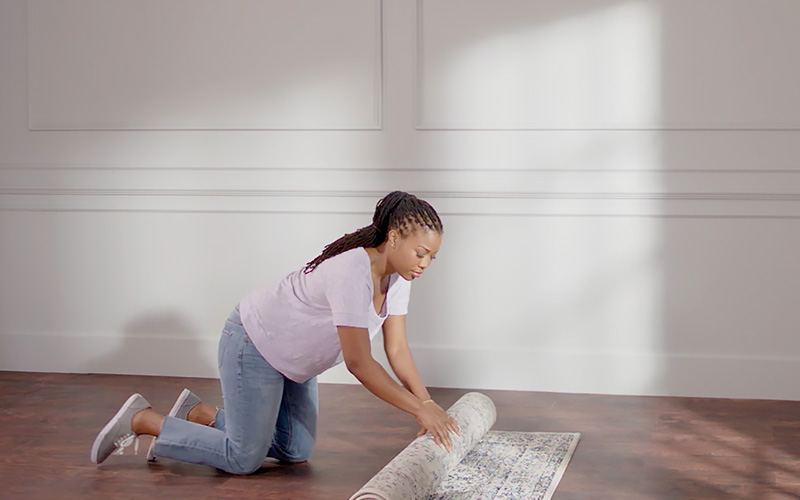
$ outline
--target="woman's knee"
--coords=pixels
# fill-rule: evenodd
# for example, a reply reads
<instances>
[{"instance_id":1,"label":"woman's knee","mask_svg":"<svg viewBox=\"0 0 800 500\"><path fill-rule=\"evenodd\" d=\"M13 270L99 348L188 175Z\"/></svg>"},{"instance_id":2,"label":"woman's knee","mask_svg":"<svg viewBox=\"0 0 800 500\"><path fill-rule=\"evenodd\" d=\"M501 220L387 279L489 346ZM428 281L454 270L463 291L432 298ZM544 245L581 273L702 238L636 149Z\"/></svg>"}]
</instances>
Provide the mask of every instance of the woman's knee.
<instances>
[{"instance_id":1,"label":"woman's knee","mask_svg":"<svg viewBox=\"0 0 800 500\"><path fill-rule=\"evenodd\" d=\"M247 449L230 449L228 457L228 467L226 471L232 474L241 475L251 474L261 468L263 464L265 456L263 449L258 449L251 447Z\"/></svg>"},{"instance_id":2,"label":"woman's knee","mask_svg":"<svg viewBox=\"0 0 800 500\"><path fill-rule=\"evenodd\" d=\"M315 442L312 440L304 440L299 443L293 443L289 446L282 446L274 443L267 456L286 462L295 463L308 461L313 451Z\"/></svg>"}]
</instances>

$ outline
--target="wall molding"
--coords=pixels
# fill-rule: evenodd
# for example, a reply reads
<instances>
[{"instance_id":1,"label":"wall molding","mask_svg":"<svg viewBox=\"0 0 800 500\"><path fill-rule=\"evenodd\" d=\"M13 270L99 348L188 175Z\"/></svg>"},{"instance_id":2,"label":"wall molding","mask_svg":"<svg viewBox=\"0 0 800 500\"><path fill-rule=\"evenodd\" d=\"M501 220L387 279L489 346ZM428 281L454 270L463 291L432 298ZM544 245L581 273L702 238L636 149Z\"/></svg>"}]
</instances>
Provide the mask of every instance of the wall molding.
<instances>
[{"instance_id":1,"label":"wall molding","mask_svg":"<svg viewBox=\"0 0 800 500\"><path fill-rule=\"evenodd\" d=\"M465 216L549 216L748 217L798 217L800 211L800 171L764 172L663 172L638 170L582 171L492 169L414 169L223 169L43 167L7 167L0 171L0 211L15 211L168 213L335 214L371 213L376 200L392 189L404 189L432 202L442 214Z\"/></svg>"},{"instance_id":2,"label":"wall molding","mask_svg":"<svg viewBox=\"0 0 800 500\"><path fill-rule=\"evenodd\" d=\"M146 166L89 166L65 164L29 164L25 165L0 163L0 171L15 172L50 172L91 171L104 172L108 171L161 172L282 172L309 173L313 172L328 173L332 172L353 173L415 173L419 172L436 173L548 173L571 174L741 174L800 174L800 167L792 169L731 169L727 168L713 169L668 169L662 168L616 169L535 168L485 167L466 168L416 167L296 167L292 166L218 167Z\"/></svg>"},{"instance_id":3,"label":"wall molding","mask_svg":"<svg viewBox=\"0 0 800 500\"><path fill-rule=\"evenodd\" d=\"M158 209L126 209L104 208L93 209L67 208L0 208L0 213L101 214L202 215L275 215L279 216L302 215L329 216L372 216L372 211L324 211L250 210ZM439 210L439 214L444 217L489 217L500 218L517 217L540 218L629 218L652 219L689 219L730 220L800 220L800 215L775 215L735 214L723 215L698 213L692 214L597 213L489 213L447 212Z\"/></svg>"},{"instance_id":4,"label":"wall molding","mask_svg":"<svg viewBox=\"0 0 800 500\"><path fill-rule=\"evenodd\" d=\"M652 200L713 201L779 201L796 202L800 201L800 193L705 193L701 192L689 193L639 192L622 193L606 192L492 192L421 191L417 190L413 192L421 198L430 199L545 200ZM245 197L320 198L362 198L377 199L384 195L387 191L292 191L241 189L220 190L198 189L21 189L8 189L0 188L0 196L24 196L121 197L226 197L230 198Z\"/></svg>"}]
</instances>

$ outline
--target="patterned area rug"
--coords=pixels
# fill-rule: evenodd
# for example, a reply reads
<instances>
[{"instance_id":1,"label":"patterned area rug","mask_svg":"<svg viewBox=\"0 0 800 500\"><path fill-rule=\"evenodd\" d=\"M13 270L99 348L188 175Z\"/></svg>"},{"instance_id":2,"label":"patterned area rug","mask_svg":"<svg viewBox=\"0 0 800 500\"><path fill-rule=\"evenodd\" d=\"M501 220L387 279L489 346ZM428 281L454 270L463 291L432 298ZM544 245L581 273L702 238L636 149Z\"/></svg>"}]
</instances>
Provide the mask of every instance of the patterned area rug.
<instances>
[{"instance_id":1,"label":"patterned area rug","mask_svg":"<svg viewBox=\"0 0 800 500\"><path fill-rule=\"evenodd\" d=\"M498 431L490 431L474 447L428 498L428 500L470 500L474 499L515 500L549 500L565 471L580 435L576 433L529 433Z\"/></svg>"},{"instance_id":2,"label":"patterned area rug","mask_svg":"<svg viewBox=\"0 0 800 500\"><path fill-rule=\"evenodd\" d=\"M496 420L496 408L488 396L478 393L470 393L465 395L447 411L458 423L461 436L453 436L453 451L449 453L434 443L430 435L417 438L357 492L352 496L351 500L549 500L566 468L579 439L578 433L525 433L489 430Z\"/></svg>"}]
</instances>

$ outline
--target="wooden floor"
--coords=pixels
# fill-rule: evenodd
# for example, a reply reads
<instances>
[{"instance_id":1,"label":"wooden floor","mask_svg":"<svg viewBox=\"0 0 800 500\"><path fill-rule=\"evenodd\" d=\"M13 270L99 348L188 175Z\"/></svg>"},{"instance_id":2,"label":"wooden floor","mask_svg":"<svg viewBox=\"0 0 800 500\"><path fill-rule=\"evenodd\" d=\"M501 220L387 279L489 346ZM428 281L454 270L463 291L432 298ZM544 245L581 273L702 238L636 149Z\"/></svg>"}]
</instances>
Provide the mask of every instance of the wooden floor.
<instances>
[{"instance_id":1,"label":"wooden floor","mask_svg":"<svg viewBox=\"0 0 800 500\"><path fill-rule=\"evenodd\" d=\"M89 463L89 451L95 435L131 392L141 392L159 411L167 411L182 388L187 386L211 404L220 404L221 398L217 380L129 376L47 374L0 372L0 499L203 499L284 499L345 500L412 440L416 431L414 419L375 398L360 386L321 385L319 436L316 451L309 463L291 466L269 465L252 476L233 476L208 467L165 460L149 465L144 458L147 443L144 439L138 455L113 456L100 466ZM583 395L482 390L495 401L499 415L494 429L521 431L581 431L581 442L552 500L800 499L800 402ZM432 394L445 409L459 398L466 390L434 389Z\"/></svg>"}]
</instances>

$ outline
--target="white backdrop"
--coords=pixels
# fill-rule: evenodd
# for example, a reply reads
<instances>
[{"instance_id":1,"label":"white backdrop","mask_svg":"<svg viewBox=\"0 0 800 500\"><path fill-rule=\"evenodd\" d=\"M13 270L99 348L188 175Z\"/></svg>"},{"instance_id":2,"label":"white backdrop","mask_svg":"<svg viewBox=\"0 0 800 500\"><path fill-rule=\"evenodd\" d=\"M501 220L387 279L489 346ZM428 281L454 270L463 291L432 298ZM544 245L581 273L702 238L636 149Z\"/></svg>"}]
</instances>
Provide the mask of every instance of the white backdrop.
<instances>
[{"instance_id":1,"label":"white backdrop","mask_svg":"<svg viewBox=\"0 0 800 500\"><path fill-rule=\"evenodd\" d=\"M571 0L559 3L461 0L374 0L279 2L154 2L75 0L68 7L40 0L0 0L0 369L217 376L216 341L227 312L252 288L268 285L309 260L337 236L368 223L377 198L394 188L412 191L435 204L447 227L439 260L414 287L408 333L424 380L433 386L550 391L800 399L800 364L798 252L800 248L800 70L792 51L800 42L800 4L794 1L716 0ZM341 366L323 375L323 382L354 382Z\"/></svg>"}]
</instances>

